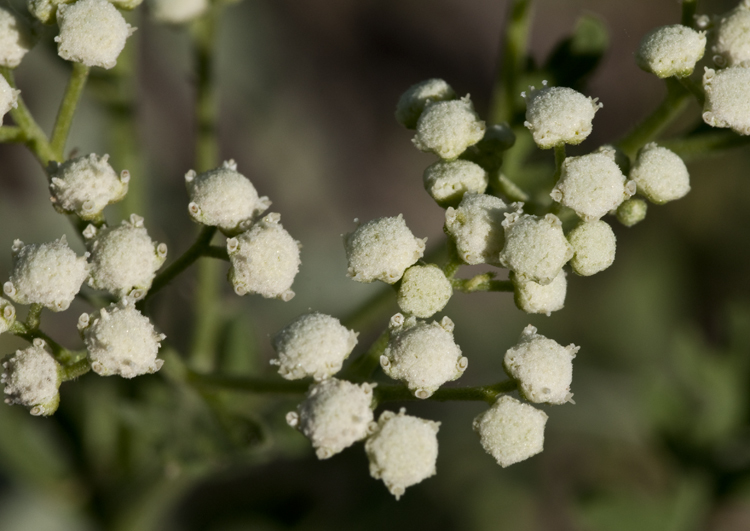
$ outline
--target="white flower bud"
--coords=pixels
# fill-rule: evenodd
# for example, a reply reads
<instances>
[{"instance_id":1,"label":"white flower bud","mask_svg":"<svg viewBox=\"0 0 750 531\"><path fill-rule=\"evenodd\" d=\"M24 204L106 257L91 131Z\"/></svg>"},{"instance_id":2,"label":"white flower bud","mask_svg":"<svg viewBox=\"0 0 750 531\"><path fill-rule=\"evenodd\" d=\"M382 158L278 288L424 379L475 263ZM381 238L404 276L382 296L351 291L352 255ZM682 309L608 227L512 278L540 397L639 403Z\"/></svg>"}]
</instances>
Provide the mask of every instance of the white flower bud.
<instances>
[{"instance_id":1,"label":"white flower bud","mask_svg":"<svg viewBox=\"0 0 750 531\"><path fill-rule=\"evenodd\" d=\"M531 132L535 142L541 149L546 149L563 144L579 144L588 137L592 130L592 122L595 114L603 105L596 100L586 96L568 87L547 87L547 82L543 81L544 87L538 90L531 86L528 94L521 94L526 100L527 108L525 125Z\"/></svg>"},{"instance_id":2,"label":"white flower bud","mask_svg":"<svg viewBox=\"0 0 750 531\"><path fill-rule=\"evenodd\" d=\"M160 343L166 336L157 332L149 319L140 313L135 307L131 299L124 298L119 302L90 315L84 313L79 317L78 327L86 346L93 371L102 376L120 375L125 378L132 378L136 376L153 373L159 370L163 364L163 360L157 358Z\"/></svg>"},{"instance_id":3,"label":"white flower bud","mask_svg":"<svg viewBox=\"0 0 750 531\"><path fill-rule=\"evenodd\" d=\"M468 359L462 355L460 347L454 342L453 333L454 323L446 316L438 323L434 321L430 323L419 321L413 316L406 319L399 313L392 317L389 328L391 335L389 343L380 359L381 365L385 373L390 377L404 382L417 398L425 399L432 395L445 382L456 380L462 375L468 364Z\"/></svg>"},{"instance_id":4,"label":"white flower bud","mask_svg":"<svg viewBox=\"0 0 750 531\"><path fill-rule=\"evenodd\" d=\"M638 192L654 203L661 204L684 197L690 190L689 174L684 162L678 155L666 148L659 146L655 143L648 143L639 152L636 160L630 171L629 177L637 184Z\"/></svg>"},{"instance_id":5,"label":"white flower bud","mask_svg":"<svg viewBox=\"0 0 750 531\"><path fill-rule=\"evenodd\" d=\"M205 13L209 6L208 0L152 0L151 5L151 13L155 21L167 24L183 24L191 21L199 17Z\"/></svg>"},{"instance_id":6,"label":"white flower bud","mask_svg":"<svg viewBox=\"0 0 750 531\"><path fill-rule=\"evenodd\" d=\"M531 281L524 281L511 271L510 277L514 286L514 295L515 302L518 308L527 313L531 313L551 315L551 312L563 309L566 295L567 287L566 273L562 268L550 284L544 285Z\"/></svg>"},{"instance_id":7,"label":"white flower bud","mask_svg":"<svg viewBox=\"0 0 750 531\"><path fill-rule=\"evenodd\" d=\"M527 459L543 451L544 435L544 429L548 416L542 411L506 395L500 397L491 408L475 418L473 422L473 428L479 434L481 443L485 451L493 457L502 468Z\"/></svg>"},{"instance_id":8,"label":"white flower bud","mask_svg":"<svg viewBox=\"0 0 750 531\"><path fill-rule=\"evenodd\" d=\"M388 489L398 500L407 487L414 485L435 474L438 451L437 433L441 423L406 415L403 407L398 414L390 411L384 411L378 420L377 431L365 442L365 448L370 464L370 473L373 478L382 480Z\"/></svg>"},{"instance_id":9,"label":"white flower bud","mask_svg":"<svg viewBox=\"0 0 750 531\"><path fill-rule=\"evenodd\" d=\"M143 0L107 0L117 8L123 10L132 10L134 9L143 3Z\"/></svg>"},{"instance_id":10,"label":"white flower bud","mask_svg":"<svg viewBox=\"0 0 750 531\"><path fill-rule=\"evenodd\" d=\"M357 333L341 325L339 320L329 315L314 312L300 316L276 334L271 341L279 359L271 360L271 364L279 366L279 374L290 381L311 376L318 380L322 380L336 374L357 344Z\"/></svg>"},{"instance_id":11,"label":"white flower bud","mask_svg":"<svg viewBox=\"0 0 750 531\"><path fill-rule=\"evenodd\" d=\"M645 219L648 206L645 200L638 198L633 198L623 202L618 208L616 213L618 221L627 227L631 227Z\"/></svg>"},{"instance_id":12,"label":"white flower bud","mask_svg":"<svg viewBox=\"0 0 750 531\"><path fill-rule=\"evenodd\" d=\"M6 114L12 109L17 107L18 96L21 90L13 89L4 77L0 75L0 126L2 125L4 116Z\"/></svg>"},{"instance_id":13,"label":"white flower bud","mask_svg":"<svg viewBox=\"0 0 750 531\"><path fill-rule=\"evenodd\" d=\"M16 313L15 309L11 303L5 299L0 297L0 334L1 334L7 331L15 324L16 318Z\"/></svg>"},{"instance_id":14,"label":"white flower bud","mask_svg":"<svg viewBox=\"0 0 750 531\"><path fill-rule=\"evenodd\" d=\"M441 269L434 265L415 265L406 270L403 276L399 290L397 301L401 310L420 318L428 318L443 309L451 298L453 292L451 284Z\"/></svg>"},{"instance_id":15,"label":"white flower bud","mask_svg":"<svg viewBox=\"0 0 750 531\"><path fill-rule=\"evenodd\" d=\"M280 223L280 214L272 213L265 216L248 230L233 238L227 239L227 249L231 264L228 275L229 280L238 296L253 293L259 294L266 298L277 298L287 302L295 296L291 288L300 265L300 244L292 238Z\"/></svg>"},{"instance_id":16,"label":"white flower bud","mask_svg":"<svg viewBox=\"0 0 750 531\"><path fill-rule=\"evenodd\" d=\"M26 53L30 50L33 45L32 39L29 31L22 20L13 14L10 10L0 7L0 66L10 68L16 68L20 63Z\"/></svg>"},{"instance_id":17,"label":"white flower bud","mask_svg":"<svg viewBox=\"0 0 750 531\"><path fill-rule=\"evenodd\" d=\"M305 400L298 406L297 411L288 413L286 418L290 426L297 428L310 440L318 458L327 459L368 436L375 427L373 412L371 408L373 384L364 383L359 385L334 378L330 378L314 384L309 389Z\"/></svg>"},{"instance_id":18,"label":"white flower bud","mask_svg":"<svg viewBox=\"0 0 750 531\"><path fill-rule=\"evenodd\" d=\"M28 6L29 12L36 18L45 24L51 24L55 22L56 17L57 7L62 4L70 3L74 0L28 0Z\"/></svg>"},{"instance_id":19,"label":"white flower bud","mask_svg":"<svg viewBox=\"0 0 750 531\"><path fill-rule=\"evenodd\" d=\"M79 0L73 4L62 4L57 7L57 18L61 33L54 39L58 44L58 55L65 60L81 63L87 66L97 66L109 69L115 66L118 57L124 48L127 39L135 30L125 20L116 8L106 0Z\"/></svg>"},{"instance_id":20,"label":"white flower bud","mask_svg":"<svg viewBox=\"0 0 750 531\"><path fill-rule=\"evenodd\" d=\"M714 54L713 60L719 67L750 66L750 2L742 1L731 11L717 18L713 32L713 41L712 50Z\"/></svg>"},{"instance_id":21,"label":"white flower bud","mask_svg":"<svg viewBox=\"0 0 750 531\"><path fill-rule=\"evenodd\" d=\"M356 281L368 283L377 280L392 284L398 281L403 275L405 270L416 262L423 256L426 239L417 239L406 225L401 214L396 217L385 217L372 220L357 227L354 232L344 235L344 242L348 263L348 276Z\"/></svg>"},{"instance_id":22,"label":"white flower bud","mask_svg":"<svg viewBox=\"0 0 750 531\"><path fill-rule=\"evenodd\" d=\"M127 193L130 174L125 170L118 176L108 162L109 155L104 155L100 157L95 154L69 160L59 165L53 161L50 165L50 186L51 200L56 210L61 213L72 213L78 215L81 219L90 220L98 217L107 205L122 200Z\"/></svg>"},{"instance_id":23,"label":"white flower bud","mask_svg":"<svg viewBox=\"0 0 750 531\"><path fill-rule=\"evenodd\" d=\"M413 85L402 94L397 104L395 115L398 122L408 129L415 129L419 118L427 104L438 101L444 101L456 99L456 95L452 88L442 79L429 79Z\"/></svg>"},{"instance_id":24,"label":"white flower bud","mask_svg":"<svg viewBox=\"0 0 750 531\"><path fill-rule=\"evenodd\" d=\"M537 329L529 324L523 331L517 345L507 350L504 359L504 367L509 376L518 380L519 392L527 401L538 403L561 404L572 401L572 394L570 390L572 379L572 360L580 348L572 344L566 347L537 333Z\"/></svg>"},{"instance_id":25,"label":"white flower bud","mask_svg":"<svg viewBox=\"0 0 750 531\"><path fill-rule=\"evenodd\" d=\"M583 276L589 276L604 270L611 266L615 258L616 246L616 237L610 225L601 220L590 222L580 222L568 235L568 239L575 253L570 262L570 266L576 274Z\"/></svg>"},{"instance_id":26,"label":"white flower bud","mask_svg":"<svg viewBox=\"0 0 750 531\"><path fill-rule=\"evenodd\" d=\"M43 340L36 338L31 346L25 349L16 351L15 355L3 363L4 370L0 381L5 385L6 404L18 404L31 408L30 413L36 416L41 415L45 416L53 414L57 410L59 403L59 388L62 380L61 375L61 367L48 350L46 344Z\"/></svg>"},{"instance_id":27,"label":"white flower bud","mask_svg":"<svg viewBox=\"0 0 750 531\"><path fill-rule=\"evenodd\" d=\"M654 74L660 78L675 76L680 78L689 76L693 71L697 62L703 57L706 44L706 37L705 32L698 32L686 26L675 24L657 28L645 35L641 41L636 54L636 61L639 67L646 71Z\"/></svg>"},{"instance_id":28,"label":"white flower bud","mask_svg":"<svg viewBox=\"0 0 750 531\"><path fill-rule=\"evenodd\" d=\"M747 89L750 84L750 67L732 67L722 70L716 71L706 68L703 78L703 85L706 95L704 106L703 118L704 122L713 127L722 128L730 128L737 133L743 135L750 135L750 100Z\"/></svg>"},{"instance_id":29,"label":"white flower bud","mask_svg":"<svg viewBox=\"0 0 750 531\"><path fill-rule=\"evenodd\" d=\"M436 202L442 207L451 206L455 207L459 204L464 194L469 193L483 194L488 184L488 176L486 171L480 166L472 162L463 160L439 161L429 166L425 171L423 177L425 189Z\"/></svg>"},{"instance_id":30,"label":"white flower bud","mask_svg":"<svg viewBox=\"0 0 750 531\"><path fill-rule=\"evenodd\" d=\"M9 280L3 287L5 294L15 302L21 304L40 304L56 312L66 310L75 297L88 274L89 265L86 260L88 253L81 257L76 256L75 252L67 245L66 237L62 236L59 240L50 243L25 245L19 240L15 240L12 247L13 255L13 270Z\"/></svg>"},{"instance_id":31,"label":"white flower bud","mask_svg":"<svg viewBox=\"0 0 750 531\"><path fill-rule=\"evenodd\" d=\"M435 153L444 160L454 160L469 147L480 141L483 137L485 129L485 122L481 120L474 110L469 95L459 100L435 102L427 104L417 123L415 136L412 141L416 147L422 151Z\"/></svg>"}]
</instances>

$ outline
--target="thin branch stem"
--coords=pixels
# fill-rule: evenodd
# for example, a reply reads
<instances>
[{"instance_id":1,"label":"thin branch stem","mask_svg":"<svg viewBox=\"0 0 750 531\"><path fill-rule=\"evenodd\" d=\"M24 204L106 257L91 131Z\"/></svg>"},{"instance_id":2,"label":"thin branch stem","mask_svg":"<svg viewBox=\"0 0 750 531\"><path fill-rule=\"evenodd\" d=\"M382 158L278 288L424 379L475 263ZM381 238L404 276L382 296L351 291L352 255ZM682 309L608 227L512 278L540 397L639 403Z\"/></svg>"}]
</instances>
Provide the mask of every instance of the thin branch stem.
<instances>
[{"instance_id":1,"label":"thin branch stem","mask_svg":"<svg viewBox=\"0 0 750 531\"><path fill-rule=\"evenodd\" d=\"M84 358L68 365L64 365L62 368L62 381L69 381L77 378L87 373L91 370L91 364L87 358Z\"/></svg>"},{"instance_id":2,"label":"thin branch stem","mask_svg":"<svg viewBox=\"0 0 750 531\"><path fill-rule=\"evenodd\" d=\"M705 92L702 86L696 83L692 78L688 77L678 78L679 83L687 90L696 98L698 104L702 107L705 101Z\"/></svg>"},{"instance_id":3,"label":"thin branch stem","mask_svg":"<svg viewBox=\"0 0 750 531\"><path fill-rule=\"evenodd\" d=\"M41 313L44 308L43 305L36 303L30 305L26 320L25 325L29 331L34 331L38 329L40 325L41 319Z\"/></svg>"},{"instance_id":4,"label":"thin branch stem","mask_svg":"<svg viewBox=\"0 0 750 531\"><path fill-rule=\"evenodd\" d=\"M17 126L0 126L0 143L22 143L27 141L26 137L23 130Z\"/></svg>"},{"instance_id":5,"label":"thin branch stem","mask_svg":"<svg viewBox=\"0 0 750 531\"><path fill-rule=\"evenodd\" d=\"M23 323L17 321L9 330L10 333L31 343L38 338L44 340L47 344L56 360L60 363L65 366L75 363L86 356L86 351L72 351L63 347L45 333L38 329L30 329Z\"/></svg>"},{"instance_id":6,"label":"thin branch stem","mask_svg":"<svg viewBox=\"0 0 750 531\"><path fill-rule=\"evenodd\" d=\"M511 392L517 388L517 382L514 380L506 380L495 384L484 386L471 387L441 388L436 391L429 398L430 400L441 401L484 401L490 404L494 402L499 394ZM377 404L392 401L419 400L405 385L378 385L374 390L374 396Z\"/></svg>"},{"instance_id":7,"label":"thin branch stem","mask_svg":"<svg viewBox=\"0 0 750 531\"><path fill-rule=\"evenodd\" d=\"M742 136L728 130L719 131L711 130L711 131L677 139L665 140L660 144L674 152L686 161L720 155L725 150L744 146L750 143L750 136Z\"/></svg>"},{"instance_id":8,"label":"thin branch stem","mask_svg":"<svg viewBox=\"0 0 750 531\"><path fill-rule=\"evenodd\" d=\"M558 144L554 148L555 160L555 172L553 178L553 183L557 183L561 175L563 163L566 157L566 152L565 143Z\"/></svg>"},{"instance_id":9,"label":"thin branch stem","mask_svg":"<svg viewBox=\"0 0 750 531\"><path fill-rule=\"evenodd\" d=\"M341 374L341 378L357 381L364 381L372 377L373 374L380 364L380 357L383 353L390 339L390 332L386 328L365 353L358 358L345 370Z\"/></svg>"},{"instance_id":10,"label":"thin branch stem","mask_svg":"<svg viewBox=\"0 0 750 531\"><path fill-rule=\"evenodd\" d=\"M219 259L225 261L229 261L228 253L226 247L217 245L209 245L203 252L203 256L208 257Z\"/></svg>"},{"instance_id":11,"label":"thin branch stem","mask_svg":"<svg viewBox=\"0 0 750 531\"><path fill-rule=\"evenodd\" d=\"M88 78L90 67L74 61L70 78L67 86L66 91L60 106L51 139L51 147L57 161L61 161L65 160L64 151L77 106Z\"/></svg>"},{"instance_id":12,"label":"thin branch stem","mask_svg":"<svg viewBox=\"0 0 750 531\"><path fill-rule=\"evenodd\" d=\"M475 276L469 279L452 279L451 283L454 290L466 293L479 292L514 292L513 282L509 281L493 280L494 273L483 273Z\"/></svg>"}]
</instances>

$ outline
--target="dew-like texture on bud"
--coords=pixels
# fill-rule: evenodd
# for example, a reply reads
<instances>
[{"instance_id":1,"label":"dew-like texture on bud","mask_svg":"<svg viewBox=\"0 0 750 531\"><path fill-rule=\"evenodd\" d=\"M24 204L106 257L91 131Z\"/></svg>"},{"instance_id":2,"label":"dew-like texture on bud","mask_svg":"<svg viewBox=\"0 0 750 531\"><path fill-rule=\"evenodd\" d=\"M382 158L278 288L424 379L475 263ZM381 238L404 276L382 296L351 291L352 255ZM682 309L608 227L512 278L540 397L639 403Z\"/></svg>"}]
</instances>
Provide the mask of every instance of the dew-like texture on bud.
<instances>
[{"instance_id":1,"label":"dew-like texture on bud","mask_svg":"<svg viewBox=\"0 0 750 531\"><path fill-rule=\"evenodd\" d=\"M523 281L530 280L545 285L553 281L561 269L573 255L573 251L564 235L561 222L554 214L547 214L543 219L536 216L514 212L506 215L503 225L505 229L505 245L500 255L500 262L506 267L512 270Z\"/></svg>"},{"instance_id":2,"label":"dew-like texture on bud","mask_svg":"<svg viewBox=\"0 0 750 531\"><path fill-rule=\"evenodd\" d=\"M300 266L300 244L281 226L279 213L272 213L265 216L248 230L233 238L227 239L227 249L231 264L228 274L228 278L237 294L242 295L251 293L258 294L266 298L276 298L287 302L295 296L291 288Z\"/></svg>"},{"instance_id":3,"label":"dew-like texture on bud","mask_svg":"<svg viewBox=\"0 0 750 531\"><path fill-rule=\"evenodd\" d=\"M715 27L712 33L712 48L714 62L720 67L750 66L750 2L742 1L731 11L717 18L715 22Z\"/></svg>"},{"instance_id":4,"label":"dew-like texture on bud","mask_svg":"<svg viewBox=\"0 0 750 531\"><path fill-rule=\"evenodd\" d=\"M124 48L127 38L135 31L112 4L106 0L79 0L73 4L61 4L57 9L57 19L60 31L55 40L58 44L58 55L66 60L81 63L90 67L96 66L109 69L115 66L118 57Z\"/></svg>"},{"instance_id":5,"label":"dew-like texture on bud","mask_svg":"<svg viewBox=\"0 0 750 531\"><path fill-rule=\"evenodd\" d=\"M3 372L0 380L4 384L5 402L9 404L16 404L25 406L30 408L30 414L37 416L45 416L53 414L59 405L59 389L61 382L61 367L46 347L46 343L40 339L36 339L31 347L18 351L3 364Z\"/></svg>"},{"instance_id":6,"label":"dew-like texture on bud","mask_svg":"<svg viewBox=\"0 0 750 531\"><path fill-rule=\"evenodd\" d=\"M543 451L544 435L544 429L548 416L542 411L506 395L499 398L492 407L475 418L473 422L473 428L479 435L483 449L494 458L502 468L525 460Z\"/></svg>"},{"instance_id":7,"label":"dew-like texture on bud","mask_svg":"<svg viewBox=\"0 0 750 531\"><path fill-rule=\"evenodd\" d=\"M390 411L384 411L379 418L376 432L365 442L365 448L370 464L370 473L373 478L382 480L388 489L398 500L404 493L406 488L420 482L436 474L436 463L438 452L437 432L441 423L423 419L405 414L403 407L398 414Z\"/></svg>"},{"instance_id":8,"label":"dew-like texture on bud","mask_svg":"<svg viewBox=\"0 0 750 531\"><path fill-rule=\"evenodd\" d=\"M639 67L646 71L654 74L660 78L665 78L673 76L682 78L690 75L693 71L697 62L703 57L706 45L706 37L705 32L698 32L686 26L675 24L657 28L645 35L641 41L636 54L636 61Z\"/></svg>"},{"instance_id":9,"label":"dew-like texture on bud","mask_svg":"<svg viewBox=\"0 0 750 531\"><path fill-rule=\"evenodd\" d=\"M616 215L619 222L627 227L631 227L644 220L647 213L648 204L643 199L637 198L632 198L623 202L617 210Z\"/></svg>"},{"instance_id":10,"label":"dew-like texture on bud","mask_svg":"<svg viewBox=\"0 0 750 531\"><path fill-rule=\"evenodd\" d=\"M480 141L483 137L485 130L485 122L481 120L474 110L469 95L459 100L437 102L428 104L425 108L417 123L415 136L412 141L416 147L422 151L434 153L444 160L454 160L469 147Z\"/></svg>"},{"instance_id":11,"label":"dew-like texture on bud","mask_svg":"<svg viewBox=\"0 0 750 531\"><path fill-rule=\"evenodd\" d=\"M318 380L322 380L336 374L342 367L343 362L347 359L357 343L357 333L344 327L339 320L329 315L314 312L300 316L276 334L272 340L272 345L278 356L278 359L271 360L271 364L279 366L279 374L286 379L293 380L311 376Z\"/></svg>"},{"instance_id":12,"label":"dew-like texture on bud","mask_svg":"<svg viewBox=\"0 0 750 531\"><path fill-rule=\"evenodd\" d=\"M356 281L368 283L377 280L392 284L398 281L403 275L405 270L419 260L424 252L426 239L416 238L406 225L400 213L397 217L387 217L375 219L358 226L352 233L344 235L344 242L348 263L348 276Z\"/></svg>"},{"instance_id":13,"label":"dew-like texture on bud","mask_svg":"<svg viewBox=\"0 0 750 531\"><path fill-rule=\"evenodd\" d=\"M713 127L722 128L730 128L737 133L743 135L750 135L750 99L747 88L750 84L750 67L733 67L716 71L707 68L703 77L703 85L706 96L703 115L704 122Z\"/></svg>"},{"instance_id":14,"label":"dew-like texture on bud","mask_svg":"<svg viewBox=\"0 0 750 531\"><path fill-rule=\"evenodd\" d=\"M669 149L659 146L655 143L648 143L641 149L631 170L629 177L636 183L638 192L654 203L661 204L684 197L690 190L689 174L686 165L680 157Z\"/></svg>"},{"instance_id":15,"label":"dew-like texture on bud","mask_svg":"<svg viewBox=\"0 0 750 531\"><path fill-rule=\"evenodd\" d=\"M209 6L208 0L151 0L151 13L155 21L167 24L183 24L191 21L199 17L206 12Z\"/></svg>"},{"instance_id":16,"label":"dew-like texture on bud","mask_svg":"<svg viewBox=\"0 0 750 531\"><path fill-rule=\"evenodd\" d=\"M451 284L441 269L434 265L415 265L406 270L402 279L398 294L397 301L401 310L420 318L428 318L443 309L451 298L453 292Z\"/></svg>"},{"instance_id":17,"label":"dew-like texture on bud","mask_svg":"<svg viewBox=\"0 0 750 531\"><path fill-rule=\"evenodd\" d=\"M90 224L83 235L89 239L91 269L89 273L88 285L94 288L107 291L120 298L127 295L134 299L141 299L150 288L156 273L166 259L167 249L165 244L159 244L151 240L143 223L143 218L133 214L128 221L123 221L120 226L97 230Z\"/></svg>"},{"instance_id":18,"label":"dew-like texture on bud","mask_svg":"<svg viewBox=\"0 0 750 531\"><path fill-rule=\"evenodd\" d=\"M73 213L85 220L90 220L98 217L107 205L122 200L127 193L130 176L128 172L124 171L118 176L108 162L110 155L99 156L94 154L71 159L61 164L51 163L50 168L50 191L52 204L59 213Z\"/></svg>"},{"instance_id":19,"label":"dew-like texture on bud","mask_svg":"<svg viewBox=\"0 0 750 531\"><path fill-rule=\"evenodd\" d=\"M395 114L396 119L400 124L409 129L415 129L418 121L426 105L434 102L452 100L456 98L455 92L445 80L433 78L423 81L412 86L403 93L398 101Z\"/></svg>"},{"instance_id":20,"label":"dew-like texture on bud","mask_svg":"<svg viewBox=\"0 0 750 531\"><path fill-rule=\"evenodd\" d=\"M517 345L507 350L504 359L504 367L509 376L517 380L519 387L519 393L530 402L554 404L561 404L571 401L573 394L569 391L572 380L572 361L580 348L572 344L566 347L537 333L537 329L529 324L523 331Z\"/></svg>"},{"instance_id":21,"label":"dew-like texture on bud","mask_svg":"<svg viewBox=\"0 0 750 531\"><path fill-rule=\"evenodd\" d=\"M610 225L601 220L590 222L582 222L573 229L568 235L568 239L575 253L570 262L570 266L576 274L583 276L589 276L608 268L614 262L616 250L616 237Z\"/></svg>"},{"instance_id":22,"label":"dew-like texture on bud","mask_svg":"<svg viewBox=\"0 0 750 531\"><path fill-rule=\"evenodd\" d=\"M1 334L7 331L15 324L16 318L16 313L15 309L11 303L4 298L0 297L0 334Z\"/></svg>"},{"instance_id":23,"label":"dew-like texture on bud","mask_svg":"<svg viewBox=\"0 0 750 531\"><path fill-rule=\"evenodd\" d=\"M372 406L372 384L365 383L358 385L347 381L331 378L312 385L309 389L305 400L299 404L297 411L287 414L287 422L305 435L311 442L319 459L327 459L368 436L374 427Z\"/></svg>"},{"instance_id":24,"label":"dew-like texture on bud","mask_svg":"<svg viewBox=\"0 0 750 531\"><path fill-rule=\"evenodd\" d=\"M390 340L380 360L384 372L390 377L404 382L417 398L425 399L432 395L445 382L456 380L462 375L468 364L468 359L462 356L460 347L455 343L453 335L454 324L448 317L444 317L439 323L434 321L430 323L419 321L413 316L406 319L399 313L391 318L390 327Z\"/></svg>"},{"instance_id":25,"label":"dew-like texture on bud","mask_svg":"<svg viewBox=\"0 0 750 531\"><path fill-rule=\"evenodd\" d=\"M0 126L2 125L4 116L12 109L17 107L18 96L20 91L10 86L4 76L0 76Z\"/></svg>"},{"instance_id":26,"label":"dew-like texture on bud","mask_svg":"<svg viewBox=\"0 0 750 531\"><path fill-rule=\"evenodd\" d=\"M0 66L10 68L16 68L20 63L26 53L30 50L33 45L32 39L29 30L25 25L22 20L15 16L10 10L0 7Z\"/></svg>"},{"instance_id":27,"label":"dew-like texture on bud","mask_svg":"<svg viewBox=\"0 0 750 531\"><path fill-rule=\"evenodd\" d=\"M159 370L163 364L163 360L157 358L160 342L166 337L156 331L150 320L136 309L132 300L125 297L119 302L90 315L86 314L80 316L78 326L86 346L93 371L102 376L120 375L125 378L132 378L136 376L153 373Z\"/></svg>"},{"instance_id":28,"label":"dew-like texture on bud","mask_svg":"<svg viewBox=\"0 0 750 531\"><path fill-rule=\"evenodd\" d=\"M615 161L615 151L606 147L598 152L576 157L569 157L564 160L560 178L550 194L553 200L574 210L578 216L587 221L592 221L600 218L617 207L625 200L635 194L636 184L628 181Z\"/></svg>"},{"instance_id":29,"label":"dew-like texture on bud","mask_svg":"<svg viewBox=\"0 0 750 531\"><path fill-rule=\"evenodd\" d=\"M521 280L518 276L511 272L510 277L513 283L514 289L514 296L515 302L518 308L527 313L551 315L551 312L557 311L563 309L566 295L567 287L566 272L561 269L557 276L548 285L542 285L533 281L527 281Z\"/></svg>"},{"instance_id":30,"label":"dew-like texture on bud","mask_svg":"<svg viewBox=\"0 0 750 531\"><path fill-rule=\"evenodd\" d=\"M592 122L595 114L602 105L595 100L567 87L547 87L545 80L544 87L538 90L531 86L528 93L522 93L527 105L525 126L531 131L535 143L542 149L546 149L563 144L579 144L588 137L592 130Z\"/></svg>"},{"instance_id":31,"label":"dew-like texture on bud","mask_svg":"<svg viewBox=\"0 0 750 531\"><path fill-rule=\"evenodd\" d=\"M452 161L439 161L426 168L423 178L425 189L438 204L443 207L451 206L455 207L459 204L466 193L482 194L488 186L488 176L486 171L480 166L472 162L463 160L456 160Z\"/></svg>"},{"instance_id":32,"label":"dew-like texture on bud","mask_svg":"<svg viewBox=\"0 0 750 531\"><path fill-rule=\"evenodd\" d=\"M13 268L9 281L3 285L4 292L10 299L19 304L40 304L56 312L66 310L75 297L88 274L89 265L86 260L88 254L79 258L68 245L64 236L51 243L25 245L19 240L15 240L12 247L13 255Z\"/></svg>"}]
</instances>

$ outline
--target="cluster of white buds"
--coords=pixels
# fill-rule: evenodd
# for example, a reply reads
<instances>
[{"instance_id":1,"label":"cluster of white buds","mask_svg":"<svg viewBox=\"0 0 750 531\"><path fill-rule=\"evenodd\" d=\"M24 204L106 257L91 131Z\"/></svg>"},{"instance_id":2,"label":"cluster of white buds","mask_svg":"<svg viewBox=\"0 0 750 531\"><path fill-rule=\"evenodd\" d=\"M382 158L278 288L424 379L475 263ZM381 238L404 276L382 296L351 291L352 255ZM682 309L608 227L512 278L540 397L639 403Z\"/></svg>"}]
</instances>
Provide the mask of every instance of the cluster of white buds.
<instances>
[{"instance_id":1,"label":"cluster of white buds","mask_svg":"<svg viewBox=\"0 0 750 531\"><path fill-rule=\"evenodd\" d=\"M25 55L31 48L33 44L31 34L28 27L24 24L23 20L7 9L0 7L0 66L8 68L17 68Z\"/></svg>"},{"instance_id":2,"label":"cluster of white buds","mask_svg":"<svg viewBox=\"0 0 750 531\"><path fill-rule=\"evenodd\" d=\"M636 54L636 60L639 67L662 78L673 77L688 77L693 71L697 62L703 57L706 45L706 37L705 32L698 32L686 26L677 24L656 28L643 37Z\"/></svg>"},{"instance_id":3,"label":"cluster of white buds","mask_svg":"<svg viewBox=\"0 0 750 531\"><path fill-rule=\"evenodd\" d=\"M187 23L201 16L208 10L209 6L208 0L151 0L151 13L155 21L166 24L178 25Z\"/></svg>"},{"instance_id":4,"label":"cluster of white buds","mask_svg":"<svg viewBox=\"0 0 750 531\"><path fill-rule=\"evenodd\" d=\"M45 341L37 337L29 348L17 350L15 354L3 363L3 371L0 382L4 384L5 402L9 404L19 404L30 408L30 413L35 416L52 414L57 410L60 398L59 390L62 380L61 367L48 349Z\"/></svg>"},{"instance_id":5,"label":"cluster of white buds","mask_svg":"<svg viewBox=\"0 0 750 531\"><path fill-rule=\"evenodd\" d=\"M17 107L18 96L21 92L18 90L13 88L3 76L0 76L0 126L2 125L4 116L12 109Z\"/></svg>"}]
</instances>

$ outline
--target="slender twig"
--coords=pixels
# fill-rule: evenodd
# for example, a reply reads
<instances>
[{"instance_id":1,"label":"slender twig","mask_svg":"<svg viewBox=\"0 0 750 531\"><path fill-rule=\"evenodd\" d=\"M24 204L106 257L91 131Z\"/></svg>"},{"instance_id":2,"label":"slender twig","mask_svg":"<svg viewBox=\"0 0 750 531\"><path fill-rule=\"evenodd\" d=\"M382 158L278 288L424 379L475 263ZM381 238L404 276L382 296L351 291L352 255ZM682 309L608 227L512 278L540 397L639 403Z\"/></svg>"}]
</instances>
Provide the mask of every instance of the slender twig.
<instances>
[{"instance_id":1,"label":"slender twig","mask_svg":"<svg viewBox=\"0 0 750 531\"><path fill-rule=\"evenodd\" d=\"M511 281L507 281L493 280L494 273L483 273L475 276L469 279L452 279L451 283L454 290L466 293L483 291L502 292L513 292L514 288Z\"/></svg>"},{"instance_id":2,"label":"slender twig","mask_svg":"<svg viewBox=\"0 0 750 531\"><path fill-rule=\"evenodd\" d=\"M484 401L489 403L493 403L499 394L511 392L517 388L517 382L514 380L506 380L495 384L484 386L470 387L440 388L431 395L428 399L439 401ZM378 385L374 391L375 399L378 404L391 401L420 400L405 385Z\"/></svg>"},{"instance_id":3,"label":"slender twig","mask_svg":"<svg viewBox=\"0 0 750 531\"><path fill-rule=\"evenodd\" d=\"M696 99L699 105L703 106L705 101L705 90L690 77L685 77L683 78L678 78L678 80L682 86L690 92Z\"/></svg>"},{"instance_id":4,"label":"slender twig","mask_svg":"<svg viewBox=\"0 0 750 531\"><path fill-rule=\"evenodd\" d=\"M214 245L209 245L203 252L203 256L208 257L214 258L226 261L230 261L226 247L222 246Z\"/></svg>"},{"instance_id":5,"label":"slender twig","mask_svg":"<svg viewBox=\"0 0 750 531\"><path fill-rule=\"evenodd\" d=\"M62 370L62 381L69 381L77 378L87 373L91 370L91 364L87 358L84 358L68 365L63 365Z\"/></svg>"},{"instance_id":6,"label":"slender twig","mask_svg":"<svg viewBox=\"0 0 750 531\"><path fill-rule=\"evenodd\" d=\"M29 331L34 331L38 329L40 325L41 319L41 313L45 307L41 304L35 303L30 305L25 323L26 326Z\"/></svg>"},{"instance_id":7,"label":"slender twig","mask_svg":"<svg viewBox=\"0 0 750 531\"><path fill-rule=\"evenodd\" d=\"M76 109L86 83L90 68L82 63L74 62L70 78L67 86L66 91L60 106L50 142L52 150L55 154L56 160L61 161L65 159L64 152L65 147Z\"/></svg>"},{"instance_id":8,"label":"slender twig","mask_svg":"<svg viewBox=\"0 0 750 531\"><path fill-rule=\"evenodd\" d=\"M553 183L557 183L561 175L563 163L566 157L566 152L565 143L558 144L554 148L555 160L555 172L553 178Z\"/></svg>"},{"instance_id":9,"label":"slender twig","mask_svg":"<svg viewBox=\"0 0 750 531\"><path fill-rule=\"evenodd\" d=\"M30 329L23 323L17 321L8 331L10 333L31 343L37 338L45 341L56 360L65 366L75 363L86 356L86 351L72 351L63 347L45 333L38 329Z\"/></svg>"},{"instance_id":10,"label":"slender twig","mask_svg":"<svg viewBox=\"0 0 750 531\"><path fill-rule=\"evenodd\" d=\"M26 142L27 139L26 136L21 128L17 126L0 126L0 143L21 143Z\"/></svg>"}]
</instances>

